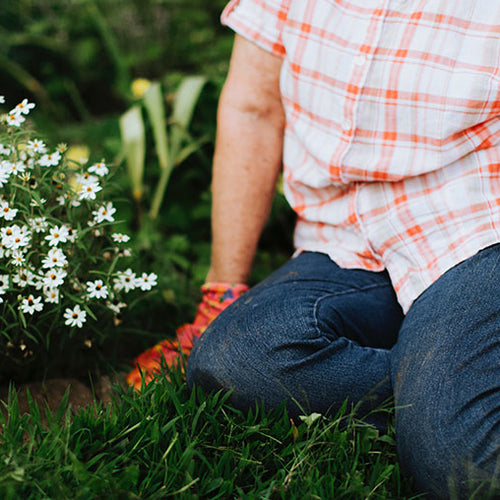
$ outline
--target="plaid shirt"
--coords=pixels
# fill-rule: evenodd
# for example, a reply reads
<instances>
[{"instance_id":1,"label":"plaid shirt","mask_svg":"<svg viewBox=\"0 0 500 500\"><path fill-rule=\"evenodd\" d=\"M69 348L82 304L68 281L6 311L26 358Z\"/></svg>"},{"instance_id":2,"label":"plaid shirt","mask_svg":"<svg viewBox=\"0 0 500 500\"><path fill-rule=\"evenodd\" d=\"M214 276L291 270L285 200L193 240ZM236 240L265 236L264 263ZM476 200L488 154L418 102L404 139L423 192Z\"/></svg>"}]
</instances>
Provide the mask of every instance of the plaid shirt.
<instances>
[{"instance_id":1,"label":"plaid shirt","mask_svg":"<svg viewBox=\"0 0 500 500\"><path fill-rule=\"evenodd\" d=\"M283 152L285 195L298 216L295 237L296 249L325 252L342 267L388 271L402 307L406 312L417 296L448 269L487 246L500 241L500 3L485 0L232 0L223 12L222 21L244 37L283 59L280 84L287 121Z\"/></svg>"}]
</instances>

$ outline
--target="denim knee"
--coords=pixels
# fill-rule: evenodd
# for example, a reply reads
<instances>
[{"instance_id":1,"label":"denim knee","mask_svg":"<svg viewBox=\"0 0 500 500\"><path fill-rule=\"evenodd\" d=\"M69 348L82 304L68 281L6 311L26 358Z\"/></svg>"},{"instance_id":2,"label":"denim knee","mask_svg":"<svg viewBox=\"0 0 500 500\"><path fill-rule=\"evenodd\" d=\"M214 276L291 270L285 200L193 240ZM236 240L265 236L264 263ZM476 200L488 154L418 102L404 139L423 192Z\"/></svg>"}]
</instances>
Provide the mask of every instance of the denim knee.
<instances>
[{"instance_id":1,"label":"denim knee","mask_svg":"<svg viewBox=\"0 0 500 500\"><path fill-rule=\"evenodd\" d=\"M287 353L280 353L279 338L283 338L282 332L303 329L298 323L312 321L308 320L307 305L298 302L296 306L290 304L294 297L290 296L287 304L279 304L280 298L271 293L256 297L249 293L230 306L210 325L196 343L188 361L187 377L189 386L196 385L209 394L219 390L231 391L230 401L237 407L245 410L259 404L267 408L275 407L297 395L289 385L289 378L294 375L287 372ZM293 414L298 412L296 406L289 402L289 409ZM289 314L289 310L294 310L297 314Z\"/></svg>"},{"instance_id":2,"label":"denim knee","mask_svg":"<svg viewBox=\"0 0 500 500\"><path fill-rule=\"evenodd\" d=\"M389 373L388 350L364 347L338 333L342 328L342 314L333 314L334 307L325 308L318 306L328 294L304 293L296 283L281 285L279 293L272 287L249 292L224 311L209 327L196 343L188 363L188 384L195 384L208 392L231 390L231 403L243 410L261 403L267 410L285 402L290 416L317 412L325 414L335 413L347 399L350 406L358 405L358 415L368 413L392 395ZM317 316L327 309L332 320L322 321ZM346 299L343 293L341 303Z\"/></svg>"},{"instance_id":3,"label":"denim knee","mask_svg":"<svg viewBox=\"0 0 500 500\"><path fill-rule=\"evenodd\" d=\"M342 269L325 255L313 252L305 252L290 261L222 312L199 339L190 356L187 373L189 385L195 384L210 392L221 390L232 390L231 401L234 405L244 409L263 402L266 408L276 407L285 401L290 415L314 412L335 413L348 398L348 404L357 405L361 400L368 411L392 395L389 371L389 348L394 342L403 317L387 274L356 270Z\"/></svg>"}]
</instances>

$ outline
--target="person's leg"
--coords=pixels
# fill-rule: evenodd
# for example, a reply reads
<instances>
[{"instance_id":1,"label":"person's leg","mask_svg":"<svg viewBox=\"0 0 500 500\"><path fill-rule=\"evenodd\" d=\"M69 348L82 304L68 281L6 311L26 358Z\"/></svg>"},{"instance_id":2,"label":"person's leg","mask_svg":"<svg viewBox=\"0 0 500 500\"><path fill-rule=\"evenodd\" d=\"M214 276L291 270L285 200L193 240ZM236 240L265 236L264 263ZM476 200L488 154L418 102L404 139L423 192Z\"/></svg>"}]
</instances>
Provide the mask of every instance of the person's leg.
<instances>
[{"instance_id":1,"label":"person's leg","mask_svg":"<svg viewBox=\"0 0 500 500\"><path fill-rule=\"evenodd\" d=\"M484 250L447 272L421 295L409 310L399 333L398 342L391 352L391 366L396 408L396 435L401 465L415 478L419 488L441 498L469 498L485 479L483 488L476 498L487 498L490 490L498 495L500 444L500 245L495 245Z\"/></svg>"},{"instance_id":2,"label":"person's leg","mask_svg":"<svg viewBox=\"0 0 500 500\"><path fill-rule=\"evenodd\" d=\"M291 416L313 412L327 413L337 411L347 397L354 404L365 398L372 398L372 404L367 404L367 409L390 397L392 392L389 376L389 348L394 344L403 316L386 273L341 269L324 254L307 252L293 259L226 309L208 328L196 343L188 361L187 374L189 385L195 384L210 392L225 389L232 389L231 402L237 407L247 409L262 401L267 409L286 401Z\"/></svg>"}]
</instances>

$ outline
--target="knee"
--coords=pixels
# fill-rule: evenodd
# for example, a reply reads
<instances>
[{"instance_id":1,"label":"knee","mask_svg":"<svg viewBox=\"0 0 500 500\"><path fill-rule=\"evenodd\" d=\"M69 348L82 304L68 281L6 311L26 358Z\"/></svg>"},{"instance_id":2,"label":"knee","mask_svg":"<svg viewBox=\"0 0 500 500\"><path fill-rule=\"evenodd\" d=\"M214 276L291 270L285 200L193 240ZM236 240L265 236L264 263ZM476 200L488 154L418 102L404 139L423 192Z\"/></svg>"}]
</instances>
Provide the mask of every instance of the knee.
<instances>
[{"instance_id":1,"label":"knee","mask_svg":"<svg viewBox=\"0 0 500 500\"><path fill-rule=\"evenodd\" d=\"M237 370L236 367L241 364L237 354L234 350L227 322L215 320L196 342L188 359L187 372L187 381L189 386L195 385L202 388L206 393L212 393L222 389L228 390L234 388L238 383L237 378L241 370Z\"/></svg>"},{"instance_id":2,"label":"knee","mask_svg":"<svg viewBox=\"0 0 500 500\"><path fill-rule=\"evenodd\" d=\"M197 341L188 360L187 373L188 385L201 387L207 394L222 390L231 392L230 401L235 407L245 410L260 404L269 409L278 406L286 400L290 411L297 411L290 398L293 388L289 366L292 349L284 345L290 332L297 332L301 326L296 322L305 321L306 312L297 308L304 304L296 304L293 308L298 314L290 314L290 303L280 303L275 295L253 297L250 291L248 295L243 297L221 313Z\"/></svg>"},{"instance_id":3,"label":"knee","mask_svg":"<svg viewBox=\"0 0 500 500\"><path fill-rule=\"evenodd\" d=\"M214 393L218 391L231 392L230 401L235 407L245 410L253 406L264 397L267 382L272 373L272 366L266 353L267 346L258 340L259 332L255 332L248 317L249 312L245 306L240 304L239 307L232 306L226 310L213 322L196 342L188 360L187 371L187 382L190 387L195 386L200 387L206 393Z\"/></svg>"}]
</instances>

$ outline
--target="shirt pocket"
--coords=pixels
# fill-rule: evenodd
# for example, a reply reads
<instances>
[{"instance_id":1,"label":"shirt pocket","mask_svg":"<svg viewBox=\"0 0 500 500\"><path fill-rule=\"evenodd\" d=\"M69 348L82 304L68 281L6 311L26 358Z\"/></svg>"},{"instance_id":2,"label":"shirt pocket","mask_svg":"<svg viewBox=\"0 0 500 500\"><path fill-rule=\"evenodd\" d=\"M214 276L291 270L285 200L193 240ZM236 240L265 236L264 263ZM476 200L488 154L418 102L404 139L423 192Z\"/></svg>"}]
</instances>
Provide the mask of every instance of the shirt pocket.
<instances>
[{"instance_id":1,"label":"shirt pocket","mask_svg":"<svg viewBox=\"0 0 500 500\"><path fill-rule=\"evenodd\" d=\"M450 75L445 95L443 118L441 122L441 137L444 143L456 140L465 133L474 133L474 127L478 128L496 114L498 95L497 81L492 71L487 68L482 69L462 68L453 70Z\"/></svg>"},{"instance_id":2,"label":"shirt pocket","mask_svg":"<svg viewBox=\"0 0 500 500\"><path fill-rule=\"evenodd\" d=\"M482 34L476 30L472 32L458 37L454 42L459 48L454 58L453 66L450 70L446 88L443 120L441 124L442 137L444 141L452 142L457 139L465 132L474 134L474 127L480 130L482 124L494 116L498 107L498 84L496 76L500 53L500 39L489 32Z\"/></svg>"}]
</instances>

